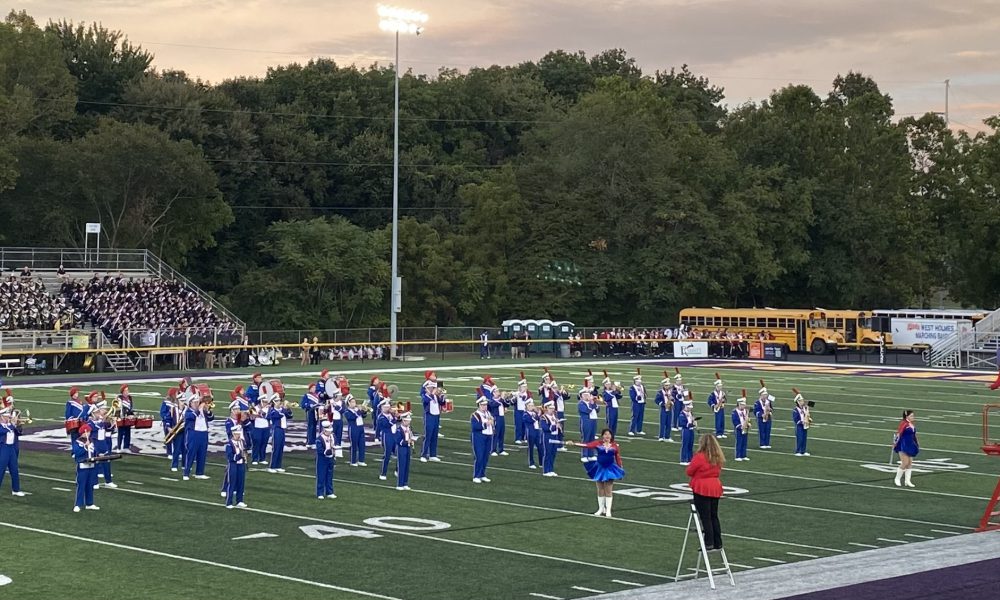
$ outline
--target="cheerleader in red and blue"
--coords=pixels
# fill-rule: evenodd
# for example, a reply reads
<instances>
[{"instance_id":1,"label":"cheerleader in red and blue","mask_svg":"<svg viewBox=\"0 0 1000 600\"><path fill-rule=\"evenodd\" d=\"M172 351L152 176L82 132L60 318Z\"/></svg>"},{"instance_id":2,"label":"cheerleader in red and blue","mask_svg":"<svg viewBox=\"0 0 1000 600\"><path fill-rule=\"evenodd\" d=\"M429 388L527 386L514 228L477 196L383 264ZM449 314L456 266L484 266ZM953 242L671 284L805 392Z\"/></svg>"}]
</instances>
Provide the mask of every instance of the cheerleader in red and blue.
<instances>
[{"instance_id":1,"label":"cheerleader in red and blue","mask_svg":"<svg viewBox=\"0 0 1000 600\"><path fill-rule=\"evenodd\" d=\"M917 456L919 449L914 422L914 412L910 410L904 410L902 420L894 437L894 443L893 450L899 454L900 460L900 465L897 469L894 482L896 486L901 486L901 480L905 478L905 486L910 487L916 487L911 482L913 457Z\"/></svg>"},{"instance_id":2,"label":"cheerleader in red and blue","mask_svg":"<svg viewBox=\"0 0 1000 600\"><path fill-rule=\"evenodd\" d=\"M593 514L600 516L611 517L613 486L615 481L623 479L625 472L622 466L619 445L615 442L613 434L609 429L605 428L601 433L600 439L584 444L576 444L583 447L597 450L597 460L585 462L584 466L590 479L596 483L599 510ZM565 443L570 446L575 445L571 442Z\"/></svg>"}]
</instances>

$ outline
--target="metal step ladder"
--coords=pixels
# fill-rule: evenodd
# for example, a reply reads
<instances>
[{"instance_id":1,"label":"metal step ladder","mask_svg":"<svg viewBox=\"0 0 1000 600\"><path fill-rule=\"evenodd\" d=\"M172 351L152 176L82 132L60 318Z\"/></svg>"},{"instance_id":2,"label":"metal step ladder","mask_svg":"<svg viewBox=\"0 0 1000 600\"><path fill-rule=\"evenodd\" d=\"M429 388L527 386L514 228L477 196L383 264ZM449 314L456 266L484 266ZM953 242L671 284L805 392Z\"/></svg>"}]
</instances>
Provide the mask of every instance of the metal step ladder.
<instances>
[{"instance_id":1,"label":"metal step ladder","mask_svg":"<svg viewBox=\"0 0 1000 600\"><path fill-rule=\"evenodd\" d=\"M714 568L710 565L708 550L705 545L702 525L695 506L692 502L691 511L682 546L675 577L675 581L690 577L699 578L703 559L711 590L716 590L714 575L724 573L728 575L731 586L735 587L735 583L724 548L718 551L722 560L722 566ZM699 543L699 549L696 566L693 573L681 574L688 539L691 534L695 535Z\"/></svg>"},{"instance_id":2,"label":"metal step ladder","mask_svg":"<svg viewBox=\"0 0 1000 600\"><path fill-rule=\"evenodd\" d=\"M114 372L138 372L138 366L127 352L121 351L117 352L113 351L105 351L104 354L108 362Z\"/></svg>"}]
</instances>

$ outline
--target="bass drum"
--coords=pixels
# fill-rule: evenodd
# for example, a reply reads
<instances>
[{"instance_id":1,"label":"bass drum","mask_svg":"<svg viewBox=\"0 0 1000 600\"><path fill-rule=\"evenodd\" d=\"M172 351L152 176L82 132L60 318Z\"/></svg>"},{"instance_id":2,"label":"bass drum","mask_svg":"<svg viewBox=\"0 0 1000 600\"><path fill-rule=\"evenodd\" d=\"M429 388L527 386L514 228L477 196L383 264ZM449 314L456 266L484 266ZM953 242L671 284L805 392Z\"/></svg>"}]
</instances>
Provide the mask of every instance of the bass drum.
<instances>
[{"instance_id":1,"label":"bass drum","mask_svg":"<svg viewBox=\"0 0 1000 600\"><path fill-rule=\"evenodd\" d=\"M276 379L263 382L260 386L260 398L263 400L268 400L275 394L276 394L283 399L285 395L285 391L282 382Z\"/></svg>"}]
</instances>

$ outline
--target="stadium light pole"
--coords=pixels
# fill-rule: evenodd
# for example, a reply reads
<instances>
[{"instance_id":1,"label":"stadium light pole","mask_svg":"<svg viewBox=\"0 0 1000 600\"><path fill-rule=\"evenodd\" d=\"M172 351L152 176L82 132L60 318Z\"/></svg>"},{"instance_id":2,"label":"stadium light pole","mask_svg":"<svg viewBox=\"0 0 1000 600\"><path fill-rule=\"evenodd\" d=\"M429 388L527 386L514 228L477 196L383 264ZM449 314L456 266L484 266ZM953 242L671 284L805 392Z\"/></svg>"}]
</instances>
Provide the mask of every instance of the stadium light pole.
<instances>
[{"instance_id":1,"label":"stadium light pole","mask_svg":"<svg viewBox=\"0 0 1000 600\"><path fill-rule=\"evenodd\" d=\"M377 12L380 18L379 26L382 31L391 32L395 34L395 54L394 69L395 75L394 98L394 139L393 162L393 199L391 269L390 325L390 358L395 359L397 355L397 315L401 309L401 281L398 275L398 201L399 157L399 39L400 33L419 35L423 30L423 25L428 19L428 15L418 11L382 5L377 5Z\"/></svg>"}]
</instances>

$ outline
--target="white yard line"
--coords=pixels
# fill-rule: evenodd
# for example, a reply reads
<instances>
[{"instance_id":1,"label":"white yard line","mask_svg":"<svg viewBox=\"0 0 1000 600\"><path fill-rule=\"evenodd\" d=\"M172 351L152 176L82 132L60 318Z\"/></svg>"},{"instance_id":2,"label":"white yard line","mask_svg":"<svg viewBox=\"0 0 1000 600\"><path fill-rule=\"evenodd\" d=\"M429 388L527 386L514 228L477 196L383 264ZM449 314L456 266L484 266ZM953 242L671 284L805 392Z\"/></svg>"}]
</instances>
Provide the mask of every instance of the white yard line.
<instances>
[{"instance_id":1,"label":"white yard line","mask_svg":"<svg viewBox=\"0 0 1000 600\"><path fill-rule=\"evenodd\" d=\"M563 598L561 597L544 594L531 592L533 593L529 593L530 596L541 598L549 600L563 600Z\"/></svg>"},{"instance_id":2,"label":"white yard line","mask_svg":"<svg viewBox=\"0 0 1000 600\"><path fill-rule=\"evenodd\" d=\"M852 542L848 542L849 545L851 545L859 547L875 549L881 548L881 546L873 545L869 544Z\"/></svg>"},{"instance_id":3,"label":"white yard line","mask_svg":"<svg viewBox=\"0 0 1000 600\"><path fill-rule=\"evenodd\" d=\"M904 536L909 537L928 540L935 539L934 537L915 534L905 533Z\"/></svg>"},{"instance_id":4,"label":"white yard line","mask_svg":"<svg viewBox=\"0 0 1000 600\"><path fill-rule=\"evenodd\" d=\"M748 570L756 568L755 567L747 565L745 565L729 561L729 565L732 566Z\"/></svg>"},{"instance_id":5,"label":"white yard line","mask_svg":"<svg viewBox=\"0 0 1000 600\"><path fill-rule=\"evenodd\" d=\"M962 532L948 531L933 529L929 530L936 533L940 533L950 535L962 535Z\"/></svg>"},{"instance_id":6,"label":"white yard line","mask_svg":"<svg viewBox=\"0 0 1000 600\"><path fill-rule=\"evenodd\" d=\"M607 593L602 590L598 590L575 585L570 587L576 590L598 594L602 594Z\"/></svg>"},{"instance_id":7,"label":"white yard line","mask_svg":"<svg viewBox=\"0 0 1000 600\"><path fill-rule=\"evenodd\" d=\"M131 480L126 480L126 483L137 485L145 485L141 482Z\"/></svg>"},{"instance_id":8,"label":"white yard line","mask_svg":"<svg viewBox=\"0 0 1000 600\"><path fill-rule=\"evenodd\" d=\"M245 573L333 590L386 600L400 600L398 598L351 588L287 576L271 572L261 571L213 561L207 559L183 556L145 548L100 540L89 537L85 539L88 543L117 548L150 555ZM0 526L79 541L79 536L55 531L0 522Z\"/></svg>"},{"instance_id":9,"label":"white yard line","mask_svg":"<svg viewBox=\"0 0 1000 600\"><path fill-rule=\"evenodd\" d=\"M900 544L907 544L908 542L904 540L899 540L887 538L879 537L877 537L876 540L886 542L888 542Z\"/></svg>"},{"instance_id":10,"label":"white yard line","mask_svg":"<svg viewBox=\"0 0 1000 600\"><path fill-rule=\"evenodd\" d=\"M70 492L74 490L72 490L67 488L59 487L52 487L51 489L58 491L66 492Z\"/></svg>"},{"instance_id":11,"label":"white yard line","mask_svg":"<svg viewBox=\"0 0 1000 600\"><path fill-rule=\"evenodd\" d=\"M638 583L615 579L610 580L614 583L636 587L645 587L645 584Z\"/></svg>"},{"instance_id":12,"label":"white yard line","mask_svg":"<svg viewBox=\"0 0 1000 600\"><path fill-rule=\"evenodd\" d=\"M814 558L819 558L818 556L809 554L793 552L786 552L786 554L794 556L809 558L816 559Z\"/></svg>"},{"instance_id":13,"label":"white yard line","mask_svg":"<svg viewBox=\"0 0 1000 600\"><path fill-rule=\"evenodd\" d=\"M786 564L787 561L783 561L781 560L762 557L754 557L755 560L758 560L771 563L780 564Z\"/></svg>"},{"instance_id":14,"label":"white yard line","mask_svg":"<svg viewBox=\"0 0 1000 600\"><path fill-rule=\"evenodd\" d=\"M364 524L361 525L302 515L248 507L244 511L277 516L318 523L322 523L359 529L375 530L380 532L432 541L501 552L511 554L603 569L619 572L631 573L673 581L673 577L660 574L647 572L572 559L474 543L470 542L425 534L402 531L395 529ZM117 488L114 492L125 493L173 500L223 508L223 504L198 499L122 488ZM23 474L24 476L53 481L68 483L68 481L51 477L32 474ZM291 476L308 476L289 473L285 473Z\"/></svg>"}]
</instances>

